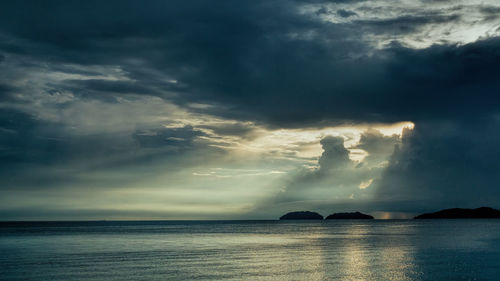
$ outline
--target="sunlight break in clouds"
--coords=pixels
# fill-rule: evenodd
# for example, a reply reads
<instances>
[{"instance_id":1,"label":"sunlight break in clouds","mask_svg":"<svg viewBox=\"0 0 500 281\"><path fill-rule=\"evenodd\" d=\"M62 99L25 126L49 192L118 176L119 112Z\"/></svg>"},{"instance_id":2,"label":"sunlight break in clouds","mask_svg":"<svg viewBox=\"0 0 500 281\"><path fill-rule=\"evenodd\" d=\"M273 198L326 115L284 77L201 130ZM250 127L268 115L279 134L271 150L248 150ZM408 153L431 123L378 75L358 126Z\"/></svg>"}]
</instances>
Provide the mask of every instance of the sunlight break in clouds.
<instances>
[{"instance_id":1,"label":"sunlight break in clouds","mask_svg":"<svg viewBox=\"0 0 500 281\"><path fill-rule=\"evenodd\" d=\"M263 130L259 132L259 136L252 140L243 143L237 148L243 151L261 152L262 153L273 151L280 152L281 155L291 154L295 156L305 158L318 157L322 151L319 141L326 136L339 136L343 138L345 147L351 150L350 156L352 160L360 161L367 155L362 150L354 149L359 140L362 133L370 128L379 131L386 136L397 135L401 136L403 129L406 128L413 129L414 124L410 122L400 122L394 124L386 125L382 124L376 125L358 125L346 127L334 127L318 129L283 129L272 131Z\"/></svg>"},{"instance_id":2,"label":"sunlight break in clouds","mask_svg":"<svg viewBox=\"0 0 500 281\"><path fill-rule=\"evenodd\" d=\"M499 120L500 4L495 0L449 1L412 0L342 1L245 1L235 2L185 1L87 1L78 1L4 1L0 15L0 219L111 218L275 218L287 209L339 210L353 208L376 212L414 213L437 207L475 207L499 202Z\"/></svg>"}]
</instances>

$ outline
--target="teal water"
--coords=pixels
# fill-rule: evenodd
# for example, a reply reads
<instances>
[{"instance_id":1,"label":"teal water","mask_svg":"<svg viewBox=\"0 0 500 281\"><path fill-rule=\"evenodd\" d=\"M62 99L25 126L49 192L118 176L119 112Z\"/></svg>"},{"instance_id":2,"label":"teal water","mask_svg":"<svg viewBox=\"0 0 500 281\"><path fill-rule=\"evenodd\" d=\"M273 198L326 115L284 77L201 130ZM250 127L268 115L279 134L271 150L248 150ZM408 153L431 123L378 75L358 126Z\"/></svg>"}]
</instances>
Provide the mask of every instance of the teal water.
<instances>
[{"instance_id":1,"label":"teal water","mask_svg":"<svg viewBox=\"0 0 500 281\"><path fill-rule=\"evenodd\" d=\"M375 220L371 221L193 221L93 222L26 223L0 223L0 280L250 280L500 280L500 220L401 220L387 221Z\"/></svg>"}]
</instances>

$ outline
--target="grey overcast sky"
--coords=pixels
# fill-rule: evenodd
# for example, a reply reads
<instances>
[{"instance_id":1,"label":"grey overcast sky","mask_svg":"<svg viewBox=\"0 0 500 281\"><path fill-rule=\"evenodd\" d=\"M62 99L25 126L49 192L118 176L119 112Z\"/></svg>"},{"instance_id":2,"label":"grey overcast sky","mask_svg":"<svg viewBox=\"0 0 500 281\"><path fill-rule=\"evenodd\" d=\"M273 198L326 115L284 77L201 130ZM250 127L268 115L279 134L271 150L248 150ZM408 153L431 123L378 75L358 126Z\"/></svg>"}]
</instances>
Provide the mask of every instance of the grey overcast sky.
<instances>
[{"instance_id":1,"label":"grey overcast sky","mask_svg":"<svg viewBox=\"0 0 500 281\"><path fill-rule=\"evenodd\" d=\"M0 220L119 219L274 219L286 212L296 210L317 211L324 215L334 212L359 210L383 218L405 218L417 213L452 207L500 206L500 5L498 1L363 0L165 1L3 1L0 5Z\"/></svg>"}]
</instances>

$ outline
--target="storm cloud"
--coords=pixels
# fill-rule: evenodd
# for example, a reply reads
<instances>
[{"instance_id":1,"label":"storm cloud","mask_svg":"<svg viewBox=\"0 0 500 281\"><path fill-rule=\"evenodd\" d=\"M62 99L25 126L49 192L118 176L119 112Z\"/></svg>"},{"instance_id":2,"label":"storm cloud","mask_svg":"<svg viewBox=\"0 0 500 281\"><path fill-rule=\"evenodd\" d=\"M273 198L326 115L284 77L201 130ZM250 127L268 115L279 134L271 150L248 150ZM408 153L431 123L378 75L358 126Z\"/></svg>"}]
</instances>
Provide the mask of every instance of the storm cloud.
<instances>
[{"instance_id":1,"label":"storm cloud","mask_svg":"<svg viewBox=\"0 0 500 281\"><path fill-rule=\"evenodd\" d=\"M495 2L469 1L285 1L199 1L150 1L146 4L135 1L19 1L1 4L0 13L0 192L8 198L26 198L4 206L5 218L16 218L16 207L25 217L32 210L45 207L65 190L84 193L88 201L102 197L102 204L92 207L109 210L109 214L130 214L118 199L142 189L141 200L134 205L138 215L165 212L195 219L198 211L193 205L212 210L213 217L228 217L227 212L239 217L266 216L255 210L299 201L308 206L362 206L368 211L413 213L440 207L494 205L498 200L499 141L500 87L500 19L494 15L500 7ZM410 121L416 127L383 134L383 128ZM165 199L165 204L147 206L154 194ZM219 208L217 198L226 198L229 205ZM62 190L55 198L48 190ZM81 210L92 208L81 201ZM42 193L44 200L33 200Z\"/></svg>"},{"instance_id":2,"label":"storm cloud","mask_svg":"<svg viewBox=\"0 0 500 281\"><path fill-rule=\"evenodd\" d=\"M407 131L402 144L393 154L390 163L379 184L378 197L386 203L385 208L395 211L407 211L417 212L423 209L428 210L442 207L487 205L494 204L492 199L500 196L498 185L500 178L498 174L500 150L496 144L499 137L497 129L499 125L498 120L483 120L478 120L462 122L451 122L447 121L423 123L416 127L414 131Z\"/></svg>"}]
</instances>

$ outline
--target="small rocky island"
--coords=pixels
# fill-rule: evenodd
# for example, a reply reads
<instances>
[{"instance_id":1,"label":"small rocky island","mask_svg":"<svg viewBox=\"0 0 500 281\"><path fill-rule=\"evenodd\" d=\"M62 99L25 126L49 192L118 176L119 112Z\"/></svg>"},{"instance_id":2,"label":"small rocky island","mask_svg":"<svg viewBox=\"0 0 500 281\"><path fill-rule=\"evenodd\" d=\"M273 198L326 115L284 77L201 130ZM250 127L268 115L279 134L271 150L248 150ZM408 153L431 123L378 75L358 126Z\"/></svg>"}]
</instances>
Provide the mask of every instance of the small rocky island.
<instances>
[{"instance_id":1,"label":"small rocky island","mask_svg":"<svg viewBox=\"0 0 500 281\"><path fill-rule=\"evenodd\" d=\"M298 211L294 212L290 212L280 217L280 220L323 220L323 216L315 212L305 211Z\"/></svg>"},{"instance_id":2,"label":"small rocky island","mask_svg":"<svg viewBox=\"0 0 500 281\"><path fill-rule=\"evenodd\" d=\"M500 218L500 211L489 207L479 207L481 208L471 209L457 208L447 209L432 213L426 213L415 217L415 219L460 219L483 218Z\"/></svg>"},{"instance_id":3,"label":"small rocky island","mask_svg":"<svg viewBox=\"0 0 500 281\"><path fill-rule=\"evenodd\" d=\"M370 215L364 214L360 212L352 212L350 213L335 213L330 215L326 217L327 220L332 219L374 219L374 217Z\"/></svg>"}]
</instances>

